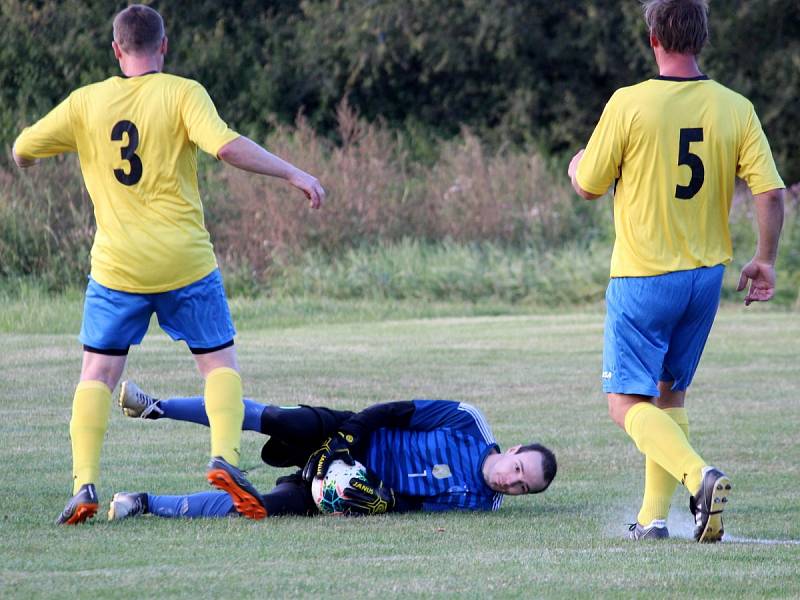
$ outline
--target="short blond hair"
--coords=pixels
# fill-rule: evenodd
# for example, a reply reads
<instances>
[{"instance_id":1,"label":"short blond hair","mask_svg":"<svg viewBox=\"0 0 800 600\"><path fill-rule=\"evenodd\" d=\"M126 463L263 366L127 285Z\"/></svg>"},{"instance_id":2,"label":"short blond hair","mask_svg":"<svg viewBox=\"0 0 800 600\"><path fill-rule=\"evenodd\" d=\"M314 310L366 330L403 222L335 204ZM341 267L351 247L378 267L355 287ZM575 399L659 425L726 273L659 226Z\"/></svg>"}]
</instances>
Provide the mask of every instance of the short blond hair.
<instances>
[{"instance_id":1,"label":"short blond hair","mask_svg":"<svg viewBox=\"0 0 800 600\"><path fill-rule=\"evenodd\" d=\"M152 54L158 50L165 35L165 30L163 20L160 14L150 7L138 4L129 6L116 15L113 22L113 36L115 41L125 54L142 55Z\"/></svg>"},{"instance_id":2,"label":"short blond hair","mask_svg":"<svg viewBox=\"0 0 800 600\"><path fill-rule=\"evenodd\" d=\"M643 3L644 17L650 32L658 39L664 50L671 53L688 54L698 55L707 42L709 36L708 25L708 0L647 0Z\"/></svg>"}]
</instances>

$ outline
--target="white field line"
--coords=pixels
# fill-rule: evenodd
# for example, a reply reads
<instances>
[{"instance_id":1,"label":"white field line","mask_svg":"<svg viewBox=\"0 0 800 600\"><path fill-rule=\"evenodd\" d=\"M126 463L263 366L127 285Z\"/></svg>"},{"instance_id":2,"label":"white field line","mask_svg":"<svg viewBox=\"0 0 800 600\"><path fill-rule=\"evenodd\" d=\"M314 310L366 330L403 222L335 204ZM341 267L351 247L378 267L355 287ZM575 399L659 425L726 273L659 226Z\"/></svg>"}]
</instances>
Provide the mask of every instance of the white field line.
<instances>
[{"instance_id":1,"label":"white field line","mask_svg":"<svg viewBox=\"0 0 800 600\"><path fill-rule=\"evenodd\" d=\"M694 523L691 515L686 511L675 509L670 513L668 526L671 538L692 540ZM721 543L752 544L778 546L782 545L793 546L800 546L800 539L780 539L754 538L732 535L725 533ZM612 513L608 520L609 524L605 527L607 536L619 538L627 536L627 530L620 524L631 518L629 514L621 515ZM632 518L635 519L635 511Z\"/></svg>"},{"instance_id":2,"label":"white field line","mask_svg":"<svg viewBox=\"0 0 800 600\"><path fill-rule=\"evenodd\" d=\"M723 543L744 543L751 544L774 545L800 545L800 540L788 539L771 539L751 538L725 535L723 538Z\"/></svg>"}]
</instances>

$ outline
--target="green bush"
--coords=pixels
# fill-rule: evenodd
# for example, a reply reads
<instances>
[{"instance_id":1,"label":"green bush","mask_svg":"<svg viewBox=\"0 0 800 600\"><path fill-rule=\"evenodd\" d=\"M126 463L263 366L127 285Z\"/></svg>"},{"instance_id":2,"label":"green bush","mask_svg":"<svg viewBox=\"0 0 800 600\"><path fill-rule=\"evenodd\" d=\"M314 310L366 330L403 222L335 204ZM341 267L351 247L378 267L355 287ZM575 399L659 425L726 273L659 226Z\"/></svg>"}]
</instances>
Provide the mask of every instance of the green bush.
<instances>
[{"instance_id":1,"label":"green bush","mask_svg":"<svg viewBox=\"0 0 800 600\"><path fill-rule=\"evenodd\" d=\"M89 256L94 230L91 204L82 182L78 163L73 155L45 161L28 172L0 171L0 278L35 277L49 289L58 290L81 281L89 273Z\"/></svg>"},{"instance_id":2,"label":"green bush","mask_svg":"<svg viewBox=\"0 0 800 600\"><path fill-rule=\"evenodd\" d=\"M453 137L466 125L497 147L506 144L536 144L547 155L564 153L584 144L612 90L652 76L656 71L638 1L596 0L566 3L543 0L416 0L369 2L362 0L245 0L234 3L199 1L160 3L170 41L167 70L199 80L207 86L222 114L236 129L263 139L276 123L290 124L302 112L317 131L336 137L336 108L344 97L369 121L384 120L392 129L407 130L423 143L433 135ZM94 0L1 0L0 9L0 141L7 148L23 124L41 116L74 87L119 73L110 48L112 14L122 5ZM701 56L701 66L714 78L751 98L758 110L784 176L791 182L800 180L800 143L795 133L800 114L797 92L800 86L800 4L793 0L715 0L711 5L711 43Z\"/></svg>"}]
</instances>

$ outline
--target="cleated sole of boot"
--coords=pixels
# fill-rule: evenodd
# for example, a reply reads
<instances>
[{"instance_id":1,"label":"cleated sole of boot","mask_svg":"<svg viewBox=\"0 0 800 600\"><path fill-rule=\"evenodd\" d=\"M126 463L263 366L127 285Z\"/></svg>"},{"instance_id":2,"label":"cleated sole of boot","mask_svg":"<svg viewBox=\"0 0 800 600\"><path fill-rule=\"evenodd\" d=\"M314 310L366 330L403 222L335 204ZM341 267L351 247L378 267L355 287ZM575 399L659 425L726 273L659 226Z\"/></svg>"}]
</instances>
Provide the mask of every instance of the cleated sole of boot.
<instances>
[{"instance_id":1,"label":"cleated sole of boot","mask_svg":"<svg viewBox=\"0 0 800 600\"><path fill-rule=\"evenodd\" d=\"M72 515L65 521L60 524L71 525L75 525L83 523L94 516L98 512L99 504L82 504L77 506Z\"/></svg>"},{"instance_id":2,"label":"cleated sole of boot","mask_svg":"<svg viewBox=\"0 0 800 600\"><path fill-rule=\"evenodd\" d=\"M715 543L721 541L724 533L722 517L722 513L732 489L732 485L727 477L722 477L715 482L712 498L711 511L705 527L697 541L701 543Z\"/></svg>"},{"instance_id":3,"label":"cleated sole of boot","mask_svg":"<svg viewBox=\"0 0 800 600\"><path fill-rule=\"evenodd\" d=\"M237 485L229 473L222 469L212 469L207 472L207 478L209 483L216 488L226 492L231 496L235 508L238 513L247 518L255 520L259 520L267 517L267 512L259 500L251 494Z\"/></svg>"}]
</instances>

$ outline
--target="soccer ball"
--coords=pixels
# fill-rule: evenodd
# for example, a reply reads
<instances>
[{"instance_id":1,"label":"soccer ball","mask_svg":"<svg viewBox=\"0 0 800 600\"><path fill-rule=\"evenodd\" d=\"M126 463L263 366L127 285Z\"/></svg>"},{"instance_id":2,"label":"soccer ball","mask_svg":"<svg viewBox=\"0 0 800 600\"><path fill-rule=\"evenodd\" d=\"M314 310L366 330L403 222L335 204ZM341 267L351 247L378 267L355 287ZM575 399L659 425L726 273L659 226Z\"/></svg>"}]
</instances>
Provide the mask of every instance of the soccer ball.
<instances>
[{"instance_id":1,"label":"soccer ball","mask_svg":"<svg viewBox=\"0 0 800 600\"><path fill-rule=\"evenodd\" d=\"M311 489L313 500L321 512L327 514L340 515L344 513L344 489L349 486L351 478L357 478L367 482L367 473L365 467L357 461L351 466L341 460L335 460L331 464L326 476L322 479L313 479Z\"/></svg>"}]
</instances>

